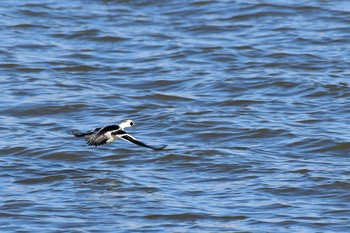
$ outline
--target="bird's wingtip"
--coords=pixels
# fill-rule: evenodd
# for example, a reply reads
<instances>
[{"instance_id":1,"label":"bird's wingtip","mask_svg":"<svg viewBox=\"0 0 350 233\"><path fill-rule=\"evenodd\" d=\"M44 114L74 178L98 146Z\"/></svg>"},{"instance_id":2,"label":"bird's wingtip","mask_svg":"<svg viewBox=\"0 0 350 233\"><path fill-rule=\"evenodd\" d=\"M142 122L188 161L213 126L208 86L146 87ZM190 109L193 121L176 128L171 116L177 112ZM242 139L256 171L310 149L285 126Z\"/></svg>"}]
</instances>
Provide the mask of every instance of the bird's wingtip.
<instances>
[{"instance_id":1,"label":"bird's wingtip","mask_svg":"<svg viewBox=\"0 0 350 233\"><path fill-rule=\"evenodd\" d=\"M152 148L155 150L162 150L166 148L168 146L166 145L162 145L164 146Z\"/></svg>"}]
</instances>

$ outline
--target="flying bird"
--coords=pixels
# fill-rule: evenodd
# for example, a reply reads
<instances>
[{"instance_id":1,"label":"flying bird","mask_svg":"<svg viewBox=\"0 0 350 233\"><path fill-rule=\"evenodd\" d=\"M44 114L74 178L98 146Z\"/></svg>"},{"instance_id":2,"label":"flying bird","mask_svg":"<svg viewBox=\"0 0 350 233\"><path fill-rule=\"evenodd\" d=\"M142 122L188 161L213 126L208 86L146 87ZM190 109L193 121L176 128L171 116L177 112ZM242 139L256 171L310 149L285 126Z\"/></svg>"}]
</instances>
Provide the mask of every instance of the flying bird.
<instances>
[{"instance_id":1,"label":"flying bird","mask_svg":"<svg viewBox=\"0 0 350 233\"><path fill-rule=\"evenodd\" d=\"M77 130L72 130L71 132L74 136L79 137L84 137L88 145L95 147L110 143L118 139L122 139L131 143L135 144L139 146L150 148L156 150L161 150L167 146L157 147L151 146L144 143L127 133L124 129L128 127L132 127L134 124L132 120L124 120L121 124L117 125L111 125L93 129L83 133Z\"/></svg>"}]
</instances>

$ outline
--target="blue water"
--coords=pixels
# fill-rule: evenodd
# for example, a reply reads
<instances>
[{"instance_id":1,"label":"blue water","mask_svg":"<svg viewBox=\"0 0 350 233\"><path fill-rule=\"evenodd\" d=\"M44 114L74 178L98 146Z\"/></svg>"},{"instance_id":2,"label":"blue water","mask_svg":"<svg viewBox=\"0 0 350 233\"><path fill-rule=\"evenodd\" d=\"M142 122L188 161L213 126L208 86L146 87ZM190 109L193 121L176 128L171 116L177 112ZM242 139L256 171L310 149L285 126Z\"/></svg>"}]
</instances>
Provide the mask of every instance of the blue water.
<instances>
[{"instance_id":1,"label":"blue water","mask_svg":"<svg viewBox=\"0 0 350 233\"><path fill-rule=\"evenodd\" d=\"M82 1L2 1L0 9L0 85L1 91L0 112L2 139L0 143L0 232L307 232L347 232L350 225L350 156L349 104L350 30L350 3L346 1L179 1L110 1L104 0ZM71 129L88 130L110 124L118 124L125 119L131 119L137 124L126 131L149 145L168 145L164 150L154 151L119 140L111 144L95 148L88 147L83 140L68 134Z\"/></svg>"}]
</instances>

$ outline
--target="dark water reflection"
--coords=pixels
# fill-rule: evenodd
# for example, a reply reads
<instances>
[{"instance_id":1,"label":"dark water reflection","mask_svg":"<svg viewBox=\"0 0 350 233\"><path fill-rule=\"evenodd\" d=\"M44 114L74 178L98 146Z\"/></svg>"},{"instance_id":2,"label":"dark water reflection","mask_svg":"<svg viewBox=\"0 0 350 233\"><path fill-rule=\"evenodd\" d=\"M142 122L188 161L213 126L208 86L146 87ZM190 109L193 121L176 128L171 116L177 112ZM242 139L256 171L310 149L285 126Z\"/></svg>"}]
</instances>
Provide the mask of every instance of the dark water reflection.
<instances>
[{"instance_id":1,"label":"dark water reflection","mask_svg":"<svg viewBox=\"0 0 350 233\"><path fill-rule=\"evenodd\" d=\"M350 178L349 105L349 30L350 4L346 1L213 1L57 1L4 1L0 9L1 41L0 51L1 89L0 113L2 138L0 142L0 175L1 183L0 228L1 232L221 232L347 232L349 224ZM77 140L67 133L70 128L87 129L131 118L138 124L129 132L148 143L157 145L168 144L167 149L155 152L120 141L102 148L88 148L82 140Z\"/></svg>"}]
</instances>

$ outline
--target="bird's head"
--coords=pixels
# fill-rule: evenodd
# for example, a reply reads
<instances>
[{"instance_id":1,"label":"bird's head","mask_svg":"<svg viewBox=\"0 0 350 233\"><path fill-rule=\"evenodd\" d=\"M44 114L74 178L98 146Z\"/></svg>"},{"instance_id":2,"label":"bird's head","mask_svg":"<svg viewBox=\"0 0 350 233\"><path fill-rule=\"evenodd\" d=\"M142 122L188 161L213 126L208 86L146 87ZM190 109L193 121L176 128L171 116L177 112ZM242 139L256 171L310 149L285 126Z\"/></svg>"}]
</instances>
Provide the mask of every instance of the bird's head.
<instances>
[{"instance_id":1,"label":"bird's head","mask_svg":"<svg viewBox=\"0 0 350 233\"><path fill-rule=\"evenodd\" d=\"M119 125L121 129L127 128L128 127L132 127L134 124L132 120L125 120Z\"/></svg>"}]
</instances>

